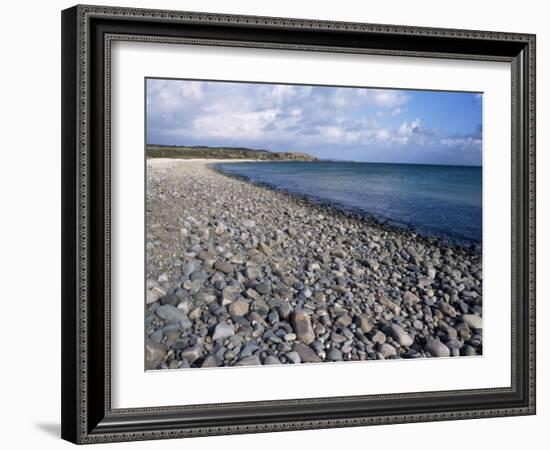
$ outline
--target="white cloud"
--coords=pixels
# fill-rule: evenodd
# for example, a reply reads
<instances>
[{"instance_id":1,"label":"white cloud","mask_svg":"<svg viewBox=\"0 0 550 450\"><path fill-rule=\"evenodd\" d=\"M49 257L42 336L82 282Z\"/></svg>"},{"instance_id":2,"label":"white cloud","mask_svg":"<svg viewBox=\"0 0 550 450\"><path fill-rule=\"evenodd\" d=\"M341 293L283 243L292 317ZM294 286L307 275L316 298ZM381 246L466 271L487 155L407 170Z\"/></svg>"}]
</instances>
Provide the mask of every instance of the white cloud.
<instances>
[{"instance_id":1,"label":"white cloud","mask_svg":"<svg viewBox=\"0 0 550 450\"><path fill-rule=\"evenodd\" d=\"M409 100L409 97L401 91L393 90L374 90L370 91L374 104L381 107L388 108L395 108L404 104Z\"/></svg>"},{"instance_id":2,"label":"white cloud","mask_svg":"<svg viewBox=\"0 0 550 450\"><path fill-rule=\"evenodd\" d=\"M391 140L391 133L386 129L381 129L376 132L376 138L381 141L388 141L390 138Z\"/></svg>"}]
</instances>

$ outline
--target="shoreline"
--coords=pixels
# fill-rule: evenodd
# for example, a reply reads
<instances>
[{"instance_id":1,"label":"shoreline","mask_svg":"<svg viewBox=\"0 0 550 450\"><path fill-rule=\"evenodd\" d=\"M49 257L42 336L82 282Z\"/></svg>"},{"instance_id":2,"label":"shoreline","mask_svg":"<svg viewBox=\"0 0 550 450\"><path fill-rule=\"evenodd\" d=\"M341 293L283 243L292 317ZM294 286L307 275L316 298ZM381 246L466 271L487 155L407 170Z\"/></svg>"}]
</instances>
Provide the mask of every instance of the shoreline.
<instances>
[{"instance_id":1,"label":"shoreline","mask_svg":"<svg viewBox=\"0 0 550 450\"><path fill-rule=\"evenodd\" d=\"M243 175L235 174L226 172L214 165L237 162L233 160L221 160L205 165L211 170L223 176L237 179L261 188L284 194L291 198L296 198L309 203L314 207L320 207L330 209L355 219L364 221L366 226L375 226L396 233L407 233L418 239L422 239L429 243L435 243L442 246L464 249L478 255L482 255L482 243L463 237L459 238L445 237L422 232L414 226L410 224L402 223L381 217L377 217L370 213L346 208L334 202L322 198L290 191L284 188L280 188L266 183L255 181ZM241 162L272 162L270 161L249 161L238 161Z\"/></svg>"},{"instance_id":2,"label":"shoreline","mask_svg":"<svg viewBox=\"0 0 550 450\"><path fill-rule=\"evenodd\" d=\"M150 369L277 364L482 355L482 291L481 256L471 250L449 244L326 205L289 193L243 180L209 166L221 162L243 162L232 160L151 160L147 161L147 247L146 366Z\"/></svg>"}]
</instances>

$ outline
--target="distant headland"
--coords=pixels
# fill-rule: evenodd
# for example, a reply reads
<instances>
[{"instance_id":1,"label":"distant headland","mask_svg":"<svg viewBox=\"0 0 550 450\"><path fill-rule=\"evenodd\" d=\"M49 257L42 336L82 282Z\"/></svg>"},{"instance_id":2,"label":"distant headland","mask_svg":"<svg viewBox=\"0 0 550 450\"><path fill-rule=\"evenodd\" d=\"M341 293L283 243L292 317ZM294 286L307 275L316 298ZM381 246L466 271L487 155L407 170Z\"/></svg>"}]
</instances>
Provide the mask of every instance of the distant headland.
<instances>
[{"instance_id":1,"label":"distant headland","mask_svg":"<svg viewBox=\"0 0 550 450\"><path fill-rule=\"evenodd\" d=\"M243 147L220 147L198 146L176 146L152 144L147 144L147 158L154 158L194 159L237 159L275 161L318 161L318 157L302 152L275 152L262 149L254 149Z\"/></svg>"}]
</instances>

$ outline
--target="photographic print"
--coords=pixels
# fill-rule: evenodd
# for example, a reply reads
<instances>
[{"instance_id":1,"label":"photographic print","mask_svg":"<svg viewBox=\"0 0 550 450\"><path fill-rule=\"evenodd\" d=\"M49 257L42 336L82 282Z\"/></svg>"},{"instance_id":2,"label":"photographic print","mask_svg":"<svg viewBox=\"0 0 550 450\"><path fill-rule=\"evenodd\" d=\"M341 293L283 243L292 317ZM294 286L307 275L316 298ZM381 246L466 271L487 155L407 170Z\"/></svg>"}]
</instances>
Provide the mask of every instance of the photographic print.
<instances>
[{"instance_id":1,"label":"photographic print","mask_svg":"<svg viewBox=\"0 0 550 450\"><path fill-rule=\"evenodd\" d=\"M146 171L145 216L145 370L354 362L368 364L375 360L478 356L483 354L482 254L482 93L334 86L149 78L145 80L146 119L145 156Z\"/></svg>"}]
</instances>

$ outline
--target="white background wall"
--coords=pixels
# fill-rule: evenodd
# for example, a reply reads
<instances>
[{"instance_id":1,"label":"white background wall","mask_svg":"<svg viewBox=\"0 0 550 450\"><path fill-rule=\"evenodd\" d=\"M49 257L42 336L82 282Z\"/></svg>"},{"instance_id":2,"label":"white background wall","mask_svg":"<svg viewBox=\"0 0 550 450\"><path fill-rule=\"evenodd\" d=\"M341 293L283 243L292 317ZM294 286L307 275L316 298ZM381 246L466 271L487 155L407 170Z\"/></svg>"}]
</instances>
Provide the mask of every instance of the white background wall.
<instances>
[{"instance_id":1,"label":"white background wall","mask_svg":"<svg viewBox=\"0 0 550 450\"><path fill-rule=\"evenodd\" d=\"M60 364L60 10L73 5L72 1L53 0L45 2L32 1L10 2L2 6L0 92L0 185L1 206L0 235L0 415L0 442L3 448L67 448L71 445L59 439ZM550 30L547 25L548 12L541 1L463 1L457 2L392 0L364 2L348 0L317 1L189 0L111 0L104 4L127 6L353 21L537 33L538 43L538 199L538 324L538 416L373 427L218 437L187 440L117 444L119 448L173 448L184 446L189 449L221 448L230 449L265 448L293 449L302 446L320 449L347 446L361 448L371 447L419 449L510 448L521 446L543 448L550 415L548 372L550 338L543 328L550 312L544 287L550 270L546 253L550 250L547 232L549 225L548 193L550 182L544 173L549 167L548 149L550 145L547 125L550 119L550 92L546 80L550 79Z\"/></svg>"}]
</instances>

